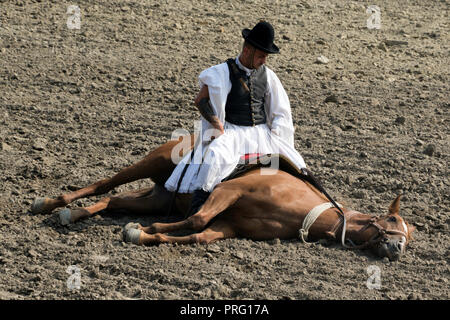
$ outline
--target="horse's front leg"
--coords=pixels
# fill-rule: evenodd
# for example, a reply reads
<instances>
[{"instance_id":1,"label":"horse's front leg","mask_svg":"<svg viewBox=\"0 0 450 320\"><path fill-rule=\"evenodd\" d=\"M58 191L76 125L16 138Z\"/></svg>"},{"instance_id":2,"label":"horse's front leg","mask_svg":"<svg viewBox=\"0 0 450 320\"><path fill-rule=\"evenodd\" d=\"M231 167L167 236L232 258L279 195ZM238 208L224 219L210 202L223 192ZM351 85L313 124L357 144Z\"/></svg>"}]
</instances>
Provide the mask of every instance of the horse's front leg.
<instances>
[{"instance_id":1,"label":"horse's front leg","mask_svg":"<svg viewBox=\"0 0 450 320\"><path fill-rule=\"evenodd\" d=\"M140 245L156 245L162 243L193 244L191 243L207 244L220 239L231 238L235 237L236 233L230 225L224 221L218 220L202 232L184 236L171 236L159 233L153 234L148 234L141 230L137 229L129 229L125 234L125 241Z\"/></svg>"},{"instance_id":2,"label":"horse's front leg","mask_svg":"<svg viewBox=\"0 0 450 320\"><path fill-rule=\"evenodd\" d=\"M136 228L141 230L148 234L159 233L167 233L176 231L189 229L197 232L203 230L212 219L232 205L242 196L243 190L240 186L234 183L225 182L225 183L220 184L216 187L198 212L188 218L178 222L170 223L154 223L147 227L137 226Z\"/></svg>"}]
</instances>

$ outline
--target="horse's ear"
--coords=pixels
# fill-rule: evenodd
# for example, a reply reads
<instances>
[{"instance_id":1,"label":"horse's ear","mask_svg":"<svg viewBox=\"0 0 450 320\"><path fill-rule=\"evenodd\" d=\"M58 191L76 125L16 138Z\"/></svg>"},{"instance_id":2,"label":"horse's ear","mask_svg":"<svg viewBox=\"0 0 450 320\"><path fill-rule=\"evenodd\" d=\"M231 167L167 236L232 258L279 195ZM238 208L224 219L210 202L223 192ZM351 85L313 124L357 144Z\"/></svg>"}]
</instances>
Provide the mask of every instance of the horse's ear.
<instances>
[{"instance_id":1,"label":"horse's ear","mask_svg":"<svg viewBox=\"0 0 450 320\"><path fill-rule=\"evenodd\" d=\"M400 203L401 195L398 195L394 201L391 204L389 208L389 214L398 214L400 206Z\"/></svg>"}]
</instances>

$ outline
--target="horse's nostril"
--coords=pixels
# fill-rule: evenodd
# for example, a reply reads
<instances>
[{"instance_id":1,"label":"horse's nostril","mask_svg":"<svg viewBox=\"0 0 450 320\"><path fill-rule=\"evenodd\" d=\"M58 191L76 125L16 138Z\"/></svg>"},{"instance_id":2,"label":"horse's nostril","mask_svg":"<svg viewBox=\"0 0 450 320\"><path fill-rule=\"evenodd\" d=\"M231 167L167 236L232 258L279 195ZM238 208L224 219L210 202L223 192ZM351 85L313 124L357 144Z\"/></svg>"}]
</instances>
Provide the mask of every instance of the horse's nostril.
<instances>
[{"instance_id":1,"label":"horse's nostril","mask_svg":"<svg viewBox=\"0 0 450 320\"><path fill-rule=\"evenodd\" d=\"M388 247L390 248L391 252L393 251L402 252L403 248L402 242L400 242L394 241L396 242L391 241L390 243L389 241Z\"/></svg>"}]
</instances>

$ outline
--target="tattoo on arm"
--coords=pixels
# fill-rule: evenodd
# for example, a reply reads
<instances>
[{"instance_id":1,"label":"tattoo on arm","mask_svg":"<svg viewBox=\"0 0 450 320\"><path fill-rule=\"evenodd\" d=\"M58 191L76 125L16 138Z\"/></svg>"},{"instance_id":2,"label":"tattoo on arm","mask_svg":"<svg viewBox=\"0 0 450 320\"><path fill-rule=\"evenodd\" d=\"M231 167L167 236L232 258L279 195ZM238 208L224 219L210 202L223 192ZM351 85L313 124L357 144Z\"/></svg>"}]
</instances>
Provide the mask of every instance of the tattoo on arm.
<instances>
[{"instance_id":1,"label":"tattoo on arm","mask_svg":"<svg viewBox=\"0 0 450 320\"><path fill-rule=\"evenodd\" d=\"M209 98L202 98L197 105L197 107L201 114L207 121L211 123L216 119L212 118L215 117L215 114L209 101Z\"/></svg>"}]
</instances>

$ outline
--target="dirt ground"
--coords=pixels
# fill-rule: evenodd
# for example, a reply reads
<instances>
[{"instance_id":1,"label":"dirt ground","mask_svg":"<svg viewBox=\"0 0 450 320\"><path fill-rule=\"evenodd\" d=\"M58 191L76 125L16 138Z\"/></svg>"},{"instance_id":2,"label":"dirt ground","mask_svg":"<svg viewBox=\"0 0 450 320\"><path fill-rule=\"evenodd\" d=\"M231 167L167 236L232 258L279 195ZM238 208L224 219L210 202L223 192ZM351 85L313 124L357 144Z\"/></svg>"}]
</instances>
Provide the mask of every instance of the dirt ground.
<instances>
[{"instance_id":1,"label":"dirt ground","mask_svg":"<svg viewBox=\"0 0 450 320\"><path fill-rule=\"evenodd\" d=\"M449 137L449 6L448 0L376 1L276 1L272 0L160 1L40 1L0 0L0 299L405 299L449 299ZM359 211L376 215L386 213L389 204L398 194L402 194L401 215L417 228L405 256L397 262L379 259L369 252L344 250L337 244L325 243L306 245L297 240L252 241L245 239L229 239L208 245L142 247L122 242L122 227L131 220L145 225L162 219L154 216L139 217L125 212L105 213L66 227L60 225L56 211L49 215L31 215L29 206L36 197L54 197L112 175L122 168L138 161L154 148L168 140L175 129L184 128L192 132L199 115L192 102L199 88L197 78L202 70L238 54L242 44L241 29L253 27L261 18L271 22L276 30L275 41L282 53L270 56L267 65L278 75L290 98L295 128L295 146L335 199ZM367 26L369 4L380 7L381 29L371 29ZM80 29L68 28L67 20L75 17L66 11L73 3L79 7ZM144 180L117 188L115 192L151 185L152 181ZM96 197L75 202L70 207L90 205L101 198ZM381 288L368 288L375 275L380 280ZM328 63L318 63L317 58L322 55L329 59Z\"/></svg>"}]
</instances>

